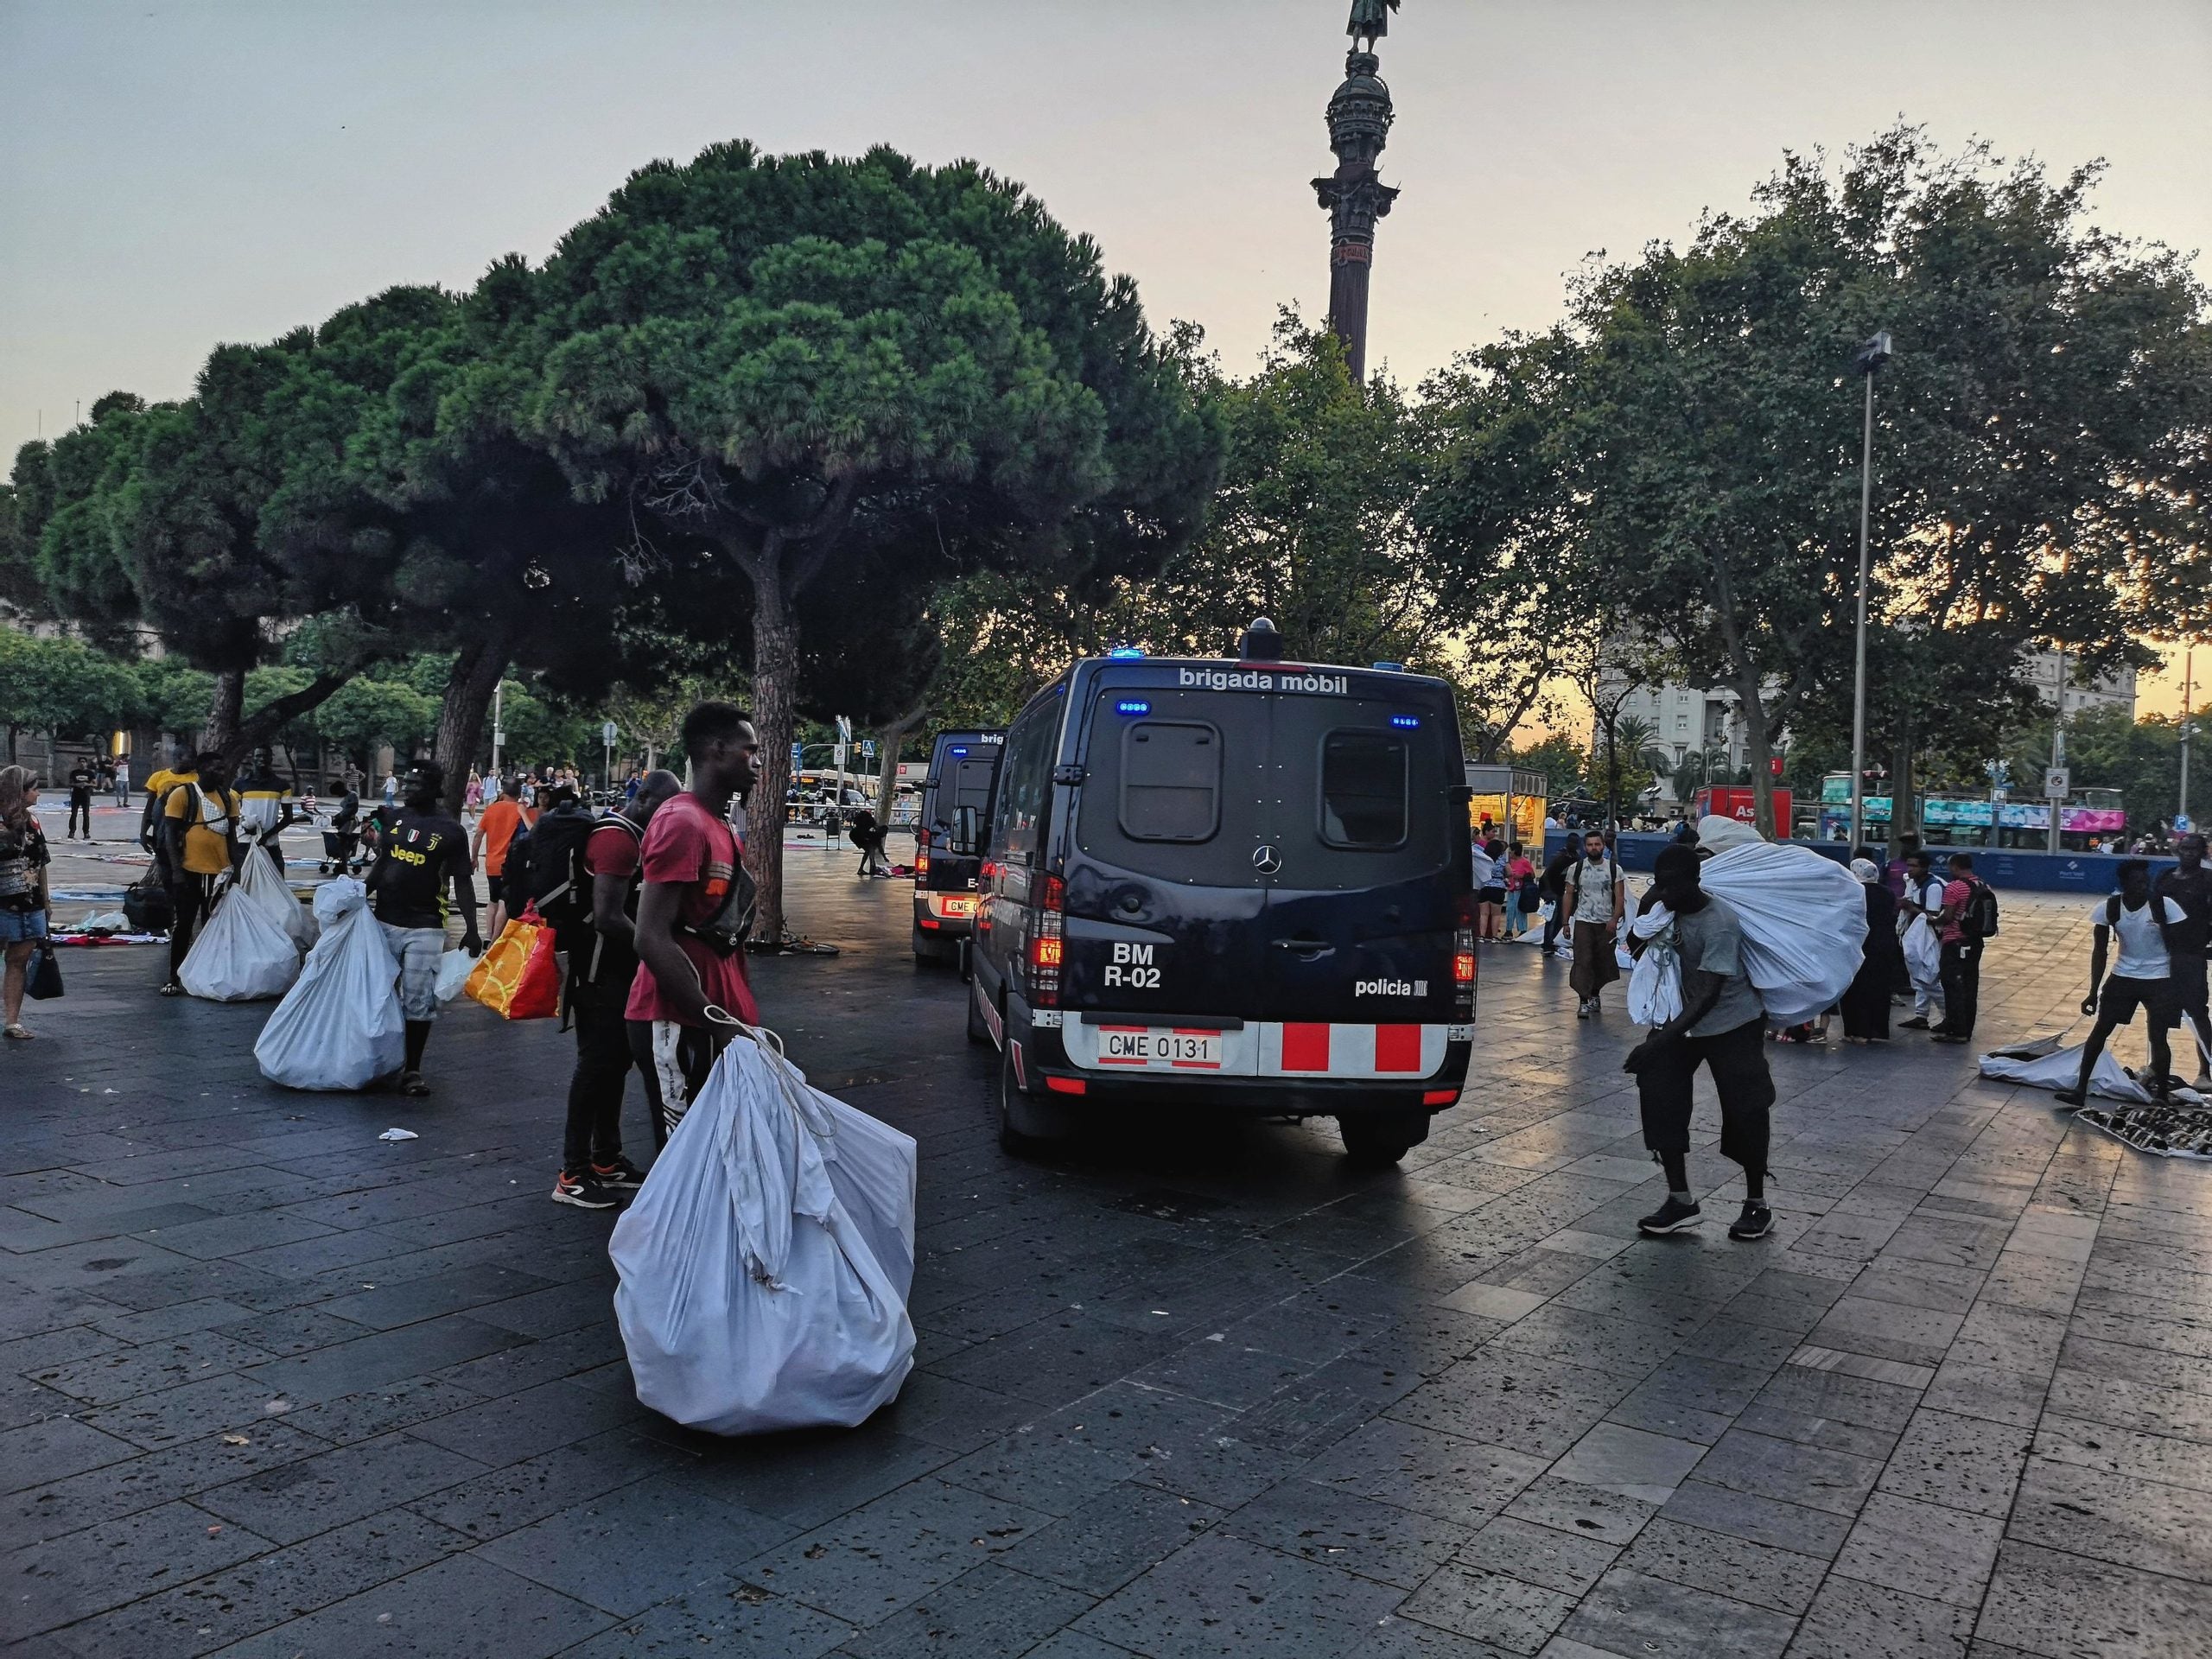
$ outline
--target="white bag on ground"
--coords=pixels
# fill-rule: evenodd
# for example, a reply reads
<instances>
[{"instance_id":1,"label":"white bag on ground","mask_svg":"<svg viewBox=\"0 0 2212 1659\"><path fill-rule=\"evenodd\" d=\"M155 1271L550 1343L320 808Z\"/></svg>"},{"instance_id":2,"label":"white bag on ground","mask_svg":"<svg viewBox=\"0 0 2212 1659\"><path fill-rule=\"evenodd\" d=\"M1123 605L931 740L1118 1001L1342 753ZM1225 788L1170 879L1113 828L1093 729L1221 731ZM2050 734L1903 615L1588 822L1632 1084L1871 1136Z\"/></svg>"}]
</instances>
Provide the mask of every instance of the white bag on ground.
<instances>
[{"instance_id":1,"label":"white bag on ground","mask_svg":"<svg viewBox=\"0 0 2212 1659\"><path fill-rule=\"evenodd\" d=\"M1991 1079L2050 1090L2072 1088L2078 1080L2083 1044L2075 1044L2037 1058L2022 1058L2002 1050L1986 1053L1980 1058L1980 1074ZM2107 1048L2099 1058L2090 1079L2089 1094L2138 1104L2150 1104L2156 1097ZM2203 1097L2183 1087L2172 1091L2170 1099L2187 1104L2198 1103Z\"/></svg>"},{"instance_id":2,"label":"white bag on ground","mask_svg":"<svg viewBox=\"0 0 2212 1659\"><path fill-rule=\"evenodd\" d=\"M1813 1019L1834 1006L1861 966L1866 928L1864 888L1847 869L1805 847L1758 841L1732 848L1707 861L1701 870L1703 889L1727 902L1742 923L1745 940L1745 965L1772 1022L1789 1027Z\"/></svg>"},{"instance_id":3,"label":"white bag on ground","mask_svg":"<svg viewBox=\"0 0 2212 1659\"><path fill-rule=\"evenodd\" d=\"M916 1157L913 1140L809 1086L766 1032L730 1042L613 1231L609 1251L620 1278L614 1306L640 1402L681 1423L728 1435L822 1425L856 1425L895 1396L912 1365L915 1335L905 1306L913 1268Z\"/></svg>"},{"instance_id":4,"label":"white bag on ground","mask_svg":"<svg viewBox=\"0 0 2212 1659\"><path fill-rule=\"evenodd\" d=\"M435 995L440 1003L450 1003L461 994L472 970L479 959L461 950L455 949L445 951L440 960L435 986Z\"/></svg>"},{"instance_id":5,"label":"white bag on ground","mask_svg":"<svg viewBox=\"0 0 2212 1659\"><path fill-rule=\"evenodd\" d=\"M1646 941L1643 952L1635 959L1630 975L1626 995L1627 1012L1632 1022L1653 1027L1677 1018L1682 1011L1681 969L1672 929L1672 914L1664 905L1655 905L1651 910L1630 921L1629 932Z\"/></svg>"},{"instance_id":6,"label":"white bag on ground","mask_svg":"<svg viewBox=\"0 0 2212 1659\"><path fill-rule=\"evenodd\" d=\"M315 891L314 905L321 933L296 983L267 1021L254 1050L262 1074L284 1086L304 1090L348 1090L362 1089L377 1077L400 1069L404 1057L404 1020L396 987L398 968L375 917L366 907L365 888L359 880L340 877L326 882Z\"/></svg>"},{"instance_id":7,"label":"white bag on ground","mask_svg":"<svg viewBox=\"0 0 2212 1659\"><path fill-rule=\"evenodd\" d=\"M265 854L257 847L247 854L238 883L240 892L264 911L283 928L302 954L315 944L318 930L313 913L300 903L285 879L279 874Z\"/></svg>"},{"instance_id":8,"label":"white bag on ground","mask_svg":"<svg viewBox=\"0 0 2212 1659\"><path fill-rule=\"evenodd\" d=\"M300 954L283 928L233 880L224 884L179 969L177 976L188 995L207 1000L237 1001L280 997L289 990L300 974Z\"/></svg>"}]
</instances>

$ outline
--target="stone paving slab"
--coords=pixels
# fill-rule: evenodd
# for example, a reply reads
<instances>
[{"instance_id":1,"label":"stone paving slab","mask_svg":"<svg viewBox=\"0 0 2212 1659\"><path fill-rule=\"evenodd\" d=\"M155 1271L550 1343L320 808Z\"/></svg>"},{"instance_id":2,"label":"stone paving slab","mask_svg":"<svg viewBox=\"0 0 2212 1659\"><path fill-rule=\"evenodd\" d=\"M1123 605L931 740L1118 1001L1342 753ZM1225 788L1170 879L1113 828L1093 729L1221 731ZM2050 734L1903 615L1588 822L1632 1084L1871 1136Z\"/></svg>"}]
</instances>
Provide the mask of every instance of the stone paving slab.
<instances>
[{"instance_id":1,"label":"stone paving slab","mask_svg":"<svg viewBox=\"0 0 2212 1659\"><path fill-rule=\"evenodd\" d=\"M758 963L764 1008L813 1077L919 1140L918 1368L899 1401L858 1430L723 1442L672 1426L635 1403L611 1314L607 1217L547 1203L570 1048L550 1024L512 1028L464 1004L433 1038L434 1097L289 1096L258 1079L249 1051L266 1010L156 1000L157 950L73 952L67 999L31 1011L41 1040L0 1054L10 1135L0 1158L0 1635L16 1655L1351 1655L1370 1659L1643 1659L1649 1655L2050 1659L2212 1654L2212 1171L2144 1158L2070 1125L2044 1094L1980 1083L1968 1052L1901 1037L1886 1049L1776 1048L1775 1236L1738 1246L1721 1227L1740 1194L1703 1105L1692 1161L1708 1224L1663 1242L1633 1232L1658 1192L1618 1058L1636 1035L1618 1007L1576 1023L1562 969L1522 945L1485 950L1476 1084L1398 1173L1348 1172L1325 1123L1194 1135L1185 1120L1147 1119L1033 1162L999 1151L985 1060L963 1042L958 986L906 960L906 888L852 881L843 854L793 853L795 911L846 954ZM1983 993L1991 1044L2063 1029L2086 975L2086 903L2010 895Z\"/></svg>"}]
</instances>

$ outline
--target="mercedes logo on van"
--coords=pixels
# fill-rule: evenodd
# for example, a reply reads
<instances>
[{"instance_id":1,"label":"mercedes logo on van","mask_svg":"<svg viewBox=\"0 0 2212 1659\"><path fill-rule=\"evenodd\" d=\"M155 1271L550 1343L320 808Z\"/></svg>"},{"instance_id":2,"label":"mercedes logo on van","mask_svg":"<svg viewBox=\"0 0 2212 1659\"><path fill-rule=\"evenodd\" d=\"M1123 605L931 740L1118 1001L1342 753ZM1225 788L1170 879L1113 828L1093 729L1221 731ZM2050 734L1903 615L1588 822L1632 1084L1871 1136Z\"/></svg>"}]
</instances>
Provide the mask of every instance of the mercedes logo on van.
<instances>
[{"instance_id":1,"label":"mercedes logo on van","mask_svg":"<svg viewBox=\"0 0 2212 1659\"><path fill-rule=\"evenodd\" d=\"M1281 867L1280 858L1273 846L1263 844L1254 850L1251 861L1257 873L1270 875L1278 872Z\"/></svg>"}]
</instances>

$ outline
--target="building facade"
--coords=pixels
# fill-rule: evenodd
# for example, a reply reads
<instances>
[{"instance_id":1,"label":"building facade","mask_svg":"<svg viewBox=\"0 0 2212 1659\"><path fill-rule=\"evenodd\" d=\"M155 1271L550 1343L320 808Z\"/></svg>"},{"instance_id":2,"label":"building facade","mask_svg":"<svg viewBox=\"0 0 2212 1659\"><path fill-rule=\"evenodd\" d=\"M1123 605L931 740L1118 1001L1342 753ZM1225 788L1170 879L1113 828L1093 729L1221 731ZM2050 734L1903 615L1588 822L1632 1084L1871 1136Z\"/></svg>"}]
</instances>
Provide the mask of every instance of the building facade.
<instances>
[{"instance_id":1,"label":"building facade","mask_svg":"<svg viewBox=\"0 0 2212 1659\"><path fill-rule=\"evenodd\" d=\"M2136 670L2127 666L2101 678L2088 687L2069 683L2063 687L2066 714L2111 707L2124 708L2132 720L2137 702ZM2061 694L2060 655L2054 652L2031 652L2024 657L2029 676L2043 704L2056 705Z\"/></svg>"}]
</instances>

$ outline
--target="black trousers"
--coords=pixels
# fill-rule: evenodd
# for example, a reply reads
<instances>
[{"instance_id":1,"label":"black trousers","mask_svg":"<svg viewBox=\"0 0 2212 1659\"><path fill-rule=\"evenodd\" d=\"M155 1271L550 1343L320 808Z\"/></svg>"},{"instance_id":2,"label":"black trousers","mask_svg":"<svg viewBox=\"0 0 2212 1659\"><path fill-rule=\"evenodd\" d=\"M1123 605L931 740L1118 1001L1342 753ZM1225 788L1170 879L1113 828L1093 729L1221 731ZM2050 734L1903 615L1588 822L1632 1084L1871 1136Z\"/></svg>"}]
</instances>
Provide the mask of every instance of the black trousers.
<instances>
[{"instance_id":1,"label":"black trousers","mask_svg":"<svg viewBox=\"0 0 2212 1659\"><path fill-rule=\"evenodd\" d=\"M170 979L175 982L199 929L207 918L214 877L204 874L180 871L165 880L173 907L169 939Z\"/></svg>"},{"instance_id":2,"label":"black trousers","mask_svg":"<svg viewBox=\"0 0 2212 1659\"><path fill-rule=\"evenodd\" d=\"M1701 1064L1711 1072L1723 1119L1720 1153L1753 1173L1765 1175L1770 1136L1770 1109L1776 1096L1765 1050L1765 1021L1762 1017L1717 1035L1685 1037L1662 1047L1637 1074L1640 1114L1646 1147L1656 1154L1688 1152L1695 1073Z\"/></svg>"},{"instance_id":3,"label":"black trousers","mask_svg":"<svg viewBox=\"0 0 2212 1659\"><path fill-rule=\"evenodd\" d=\"M1985 941L1974 939L1943 943L1941 946L1939 973L1946 1013L1944 1021L1937 1029L1946 1034L1971 1038L1977 1014L1980 971Z\"/></svg>"},{"instance_id":4,"label":"black trousers","mask_svg":"<svg viewBox=\"0 0 2212 1659\"><path fill-rule=\"evenodd\" d=\"M582 1174L593 1164L609 1166L621 1153L620 1120L629 1072L635 1061L623 1012L624 997L582 987L572 987L569 1003L576 1044L576 1059L569 1086L563 1157L563 1172L573 1176Z\"/></svg>"},{"instance_id":5,"label":"black trousers","mask_svg":"<svg viewBox=\"0 0 2212 1659\"><path fill-rule=\"evenodd\" d=\"M674 1057L676 1076L664 1081L655 1059L653 1021L625 1020L630 1048L644 1082L656 1153L664 1147L668 1137L694 1100L728 1039L703 1028L683 1027L678 1032Z\"/></svg>"},{"instance_id":6,"label":"black trousers","mask_svg":"<svg viewBox=\"0 0 2212 1659\"><path fill-rule=\"evenodd\" d=\"M2206 958L2201 954L2181 953L2172 957L2171 979L2177 997L2178 1012L2192 1027L2191 1042L2198 1046L2197 1058L2200 1072L2207 1068L2207 1058L2202 1046L2212 1039L2212 1013L2208 1013L2208 980Z\"/></svg>"},{"instance_id":7,"label":"black trousers","mask_svg":"<svg viewBox=\"0 0 2212 1659\"><path fill-rule=\"evenodd\" d=\"M67 827L64 835L73 839L78 836L78 826L81 816L84 838L90 838L93 798L92 790L72 788L68 804Z\"/></svg>"}]
</instances>

